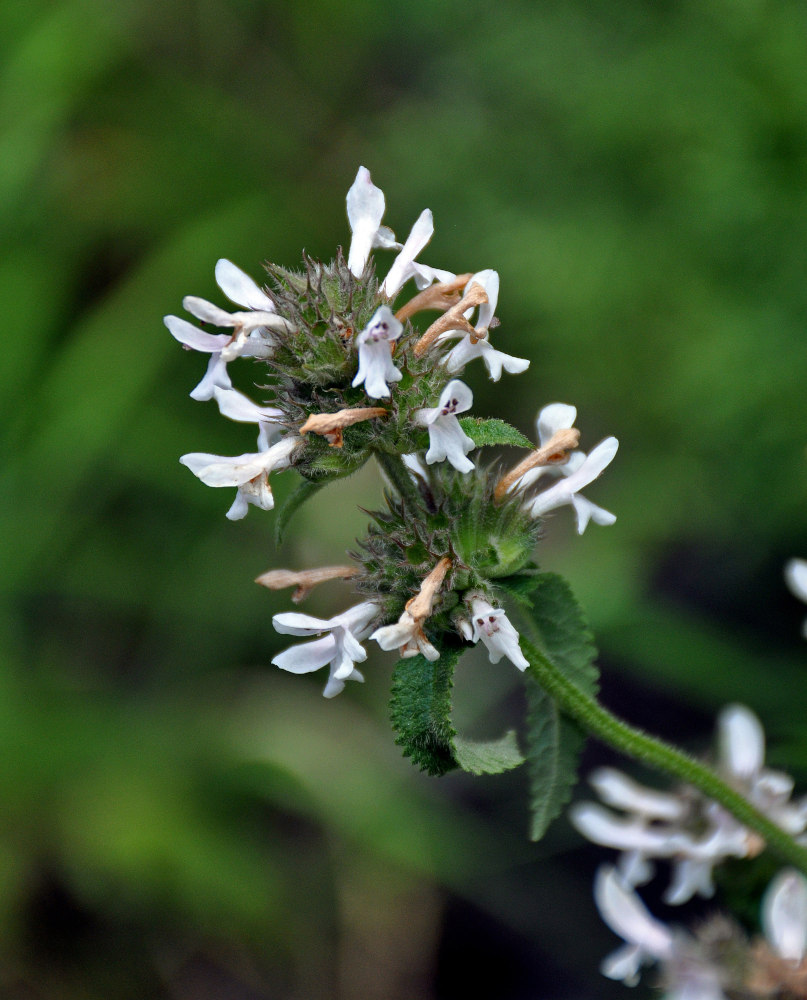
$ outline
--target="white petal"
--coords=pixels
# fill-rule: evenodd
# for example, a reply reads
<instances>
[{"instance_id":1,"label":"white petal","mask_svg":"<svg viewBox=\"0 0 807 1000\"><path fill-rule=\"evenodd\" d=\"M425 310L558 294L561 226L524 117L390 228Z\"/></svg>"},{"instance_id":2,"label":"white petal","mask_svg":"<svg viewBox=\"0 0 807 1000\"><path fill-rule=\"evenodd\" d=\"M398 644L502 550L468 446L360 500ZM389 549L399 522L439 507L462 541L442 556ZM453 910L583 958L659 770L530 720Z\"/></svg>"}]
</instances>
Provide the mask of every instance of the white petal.
<instances>
[{"instance_id":1,"label":"white petal","mask_svg":"<svg viewBox=\"0 0 807 1000\"><path fill-rule=\"evenodd\" d=\"M375 602L366 601L355 605L334 619L343 627L360 637L379 612L379 607Z\"/></svg>"},{"instance_id":2,"label":"white petal","mask_svg":"<svg viewBox=\"0 0 807 1000\"><path fill-rule=\"evenodd\" d=\"M546 445L553 436L560 430L573 428L577 414L576 407L558 402L545 406L540 412L537 419L537 431L541 446Z\"/></svg>"},{"instance_id":3,"label":"white petal","mask_svg":"<svg viewBox=\"0 0 807 1000\"><path fill-rule=\"evenodd\" d=\"M389 651L402 647L411 639L415 628L414 622L408 612L404 612L399 622L379 628L371 634L370 639L376 641L382 650Z\"/></svg>"},{"instance_id":4,"label":"white petal","mask_svg":"<svg viewBox=\"0 0 807 1000\"><path fill-rule=\"evenodd\" d=\"M714 894L714 885L712 881L712 872L713 862L685 858L675 860L673 864L673 875L671 883L663 896L663 901L668 905L682 905L697 895L706 898L711 898Z\"/></svg>"},{"instance_id":5,"label":"white petal","mask_svg":"<svg viewBox=\"0 0 807 1000\"><path fill-rule=\"evenodd\" d=\"M620 850L637 851L656 857L670 857L679 850L681 839L678 833L660 826L648 828L642 820L617 816L601 806L594 803L582 802L574 805L569 812L570 821L581 834L594 843Z\"/></svg>"},{"instance_id":6,"label":"white petal","mask_svg":"<svg viewBox=\"0 0 807 1000\"><path fill-rule=\"evenodd\" d=\"M473 275L465 287L464 294L474 285L480 286L486 293L489 301L480 305L475 328L482 333L488 329L493 318L498 300L500 281L498 271L487 269ZM472 311L471 309L465 317L469 318Z\"/></svg>"},{"instance_id":7,"label":"white petal","mask_svg":"<svg viewBox=\"0 0 807 1000\"><path fill-rule=\"evenodd\" d=\"M212 487L240 486L265 471L265 453L249 453L233 457L219 456L206 453L190 453L181 457L179 461L193 472L202 482Z\"/></svg>"},{"instance_id":8,"label":"white petal","mask_svg":"<svg viewBox=\"0 0 807 1000\"><path fill-rule=\"evenodd\" d=\"M213 396L218 404L220 413L227 418L237 422L254 423L260 423L266 421L274 421L283 416L283 411L277 408L259 406L242 393L233 389L223 389L219 387L213 387Z\"/></svg>"},{"instance_id":9,"label":"white petal","mask_svg":"<svg viewBox=\"0 0 807 1000\"><path fill-rule=\"evenodd\" d=\"M361 166L351 187L346 196L347 213L352 235L348 259L348 268L355 277L360 277L365 269L369 255L379 231L381 222L385 209L385 200L383 192L372 183L370 173L365 167ZM394 241L394 235L389 230L385 230L383 239Z\"/></svg>"},{"instance_id":10,"label":"white petal","mask_svg":"<svg viewBox=\"0 0 807 1000\"><path fill-rule=\"evenodd\" d=\"M639 979L639 973L644 956L643 950L639 946L626 944L611 954L601 963L600 970L605 977L617 981L622 981L629 986L635 986Z\"/></svg>"},{"instance_id":11,"label":"white petal","mask_svg":"<svg viewBox=\"0 0 807 1000\"><path fill-rule=\"evenodd\" d=\"M793 594L802 600L807 602L807 560L799 559L792 559L786 564L785 571L785 579Z\"/></svg>"},{"instance_id":12,"label":"white petal","mask_svg":"<svg viewBox=\"0 0 807 1000\"><path fill-rule=\"evenodd\" d=\"M617 451L618 443L617 438L609 437L596 446L578 469L536 497L532 502L531 511L533 516L537 516L568 503L572 503L573 495L596 479L613 459ZM584 504L577 510L579 522L583 522L583 529L589 517L593 517L601 523L613 523L607 519L614 516L596 507L596 513Z\"/></svg>"},{"instance_id":13,"label":"white petal","mask_svg":"<svg viewBox=\"0 0 807 1000\"><path fill-rule=\"evenodd\" d=\"M450 412L455 414L465 412L471 408L473 404L473 395L471 390L466 384L459 380L455 379L448 383L441 394L438 405L439 409L444 410L450 407Z\"/></svg>"},{"instance_id":14,"label":"white petal","mask_svg":"<svg viewBox=\"0 0 807 1000\"><path fill-rule=\"evenodd\" d=\"M228 510L225 515L228 519L233 521L242 519L247 515L249 508L249 502L241 487L239 487L236 493L236 496L231 506Z\"/></svg>"},{"instance_id":15,"label":"white petal","mask_svg":"<svg viewBox=\"0 0 807 1000\"><path fill-rule=\"evenodd\" d=\"M529 360L516 358L494 349L488 340L482 338L473 344L469 333L449 353L442 361L449 372L459 372L470 361L481 356L487 368L492 381L500 381L503 369L512 374L521 373L529 367Z\"/></svg>"},{"instance_id":16,"label":"white petal","mask_svg":"<svg viewBox=\"0 0 807 1000\"><path fill-rule=\"evenodd\" d=\"M397 340L403 331L403 325L395 316L389 306L383 304L376 311L368 323L356 338L357 345L374 342L391 342Z\"/></svg>"},{"instance_id":17,"label":"white petal","mask_svg":"<svg viewBox=\"0 0 807 1000\"><path fill-rule=\"evenodd\" d=\"M448 460L451 465L461 473L471 472L475 465L465 456L476 447L473 440L464 433L456 417L452 416L442 416L428 427L430 446L425 456L427 464Z\"/></svg>"},{"instance_id":18,"label":"white petal","mask_svg":"<svg viewBox=\"0 0 807 1000\"><path fill-rule=\"evenodd\" d=\"M195 388L191 391L190 397L198 401L205 401L213 398L216 388L229 389L233 387L227 371L227 363L222 357L220 353L213 353L209 360L205 375Z\"/></svg>"},{"instance_id":19,"label":"white petal","mask_svg":"<svg viewBox=\"0 0 807 1000\"><path fill-rule=\"evenodd\" d=\"M221 290L230 300L236 304L249 309L273 312L275 308L271 299L257 284L251 277L227 259L220 259L217 263L215 269L216 280Z\"/></svg>"},{"instance_id":20,"label":"white petal","mask_svg":"<svg viewBox=\"0 0 807 1000\"><path fill-rule=\"evenodd\" d=\"M164 317L164 322L172 336L181 343L195 350L207 353L219 353L232 339L226 334L211 334L201 330L196 326L181 318L169 315Z\"/></svg>"},{"instance_id":21,"label":"white petal","mask_svg":"<svg viewBox=\"0 0 807 1000\"><path fill-rule=\"evenodd\" d=\"M340 693L344 688L346 679L363 683L365 678L358 670L354 669L345 679L337 678L333 672L332 672L326 685L323 691L323 697L331 699Z\"/></svg>"},{"instance_id":22,"label":"white petal","mask_svg":"<svg viewBox=\"0 0 807 1000\"><path fill-rule=\"evenodd\" d=\"M183 301L183 307L188 312L204 322L210 323L216 326L225 327L233 327L235 323L231 314L205 299L195 296L184 296Z\"/></svg>"},{"instance_id":23,"label":"white petal","mask_svg":"<svg viewBox=\"0 0 807 1000\"><path fill-rule=\"evenodd\" d=\"M328 635L310 642L297 644L285 650L273 658L271 662L282 669L297 674L312 672L330 663L336 651L336 641L333 635Z\"/></svg>"},{"instance_id":24,"label":"white petal","mask_svg":"<svg viewBox=\"0 0 807 1000\"><path fill-rule=\"evenodd\" d=\"M432 212L426 208L417 219L406 241L394 262L379 291L389 299L394 298L405 282L414 275L414 261L418 254L430 240L434 230Z\"/></svg>"},{"instance_id":25,"label":"white petal","mask_svg":"<svg viewBox=\"0 0 807 1000\"><path fill-rule=\"evenodd\" d=\"M278 633L302 636L319 634L334 628L333 620L325 620L300 613L289 612L274 615L272 620L273 626Z\"/></svg>"},{"instance_id":26,"label":"white petal","mask_svg":"<svg viewBox=\"0 0 807 1000\"><path fill-rule=\"evenodd\" d=\"M578 494L571 496L571 503L575 511L577 520L577 532L582 535L590 520L604 526L609 526L615 523L616 516Z\"/></svg>"},{"instance_id":27,"label":"white petal","mask_svg":"<svg viewBox=\"0 0 807 1000\"><path fill-rule=\"evenodd\" d=\"M786 869L775 877L766 891L763 901L762 921L765 934L771 946L781 958L796 963L802 962L807 948L807 880L795 870Z\"/></svg>"},{"instance_id":28,"label":"white petal","mask_svg":"<svg viewBox=\"0 0 807 1000\"><path fill-rule=\"evenodd\" d=\"M354 388L363 382L368 397L375 399L385 398L391 395L388 383L400 381L403 376L393 363L389 343L383 340L362 342L358 347L359 357L359 365L357 373L352 383Z\"/></svg>"},{"instance_id":29,"label":"white petal","mask_svg":"<svg viewBox=\"0 0 807 1000\"><path fill-rule=\"evenodd\" d=\"M636 893L624 886L614 868L610 866L601 866L596 873L594 893L595 902L602 917L611 929L628 943L639 946L646 954L657 959L666 959L672 954L673 940L672 932L663 924L651 916Z\"/></svg>"},{"instance_id":30,"label":"white petal","mask_svg":"<svg viewBox=\"0 0 807 1000\"><path fill-rule=\"evenodd\" d=\"M764 731L761 724L753 712L744 706L735 704L723 709L718 718L718 743L721 762L731 775L741 780L749 780L759 772L763 765L765 746Z\"/></svg>"},{"instance_id":31,"label":"white petal","mask_svg":"<svg viewBox=\"0 0 807 1000\"><path fill-rule=\"evenodd\" d=\"M652 819L670 821L679 821L687 814L687 807L679 797L642 786L617 769L605 767L600 767L589 776L589 781L605 804Z\"/></svg>"}]
</instances>

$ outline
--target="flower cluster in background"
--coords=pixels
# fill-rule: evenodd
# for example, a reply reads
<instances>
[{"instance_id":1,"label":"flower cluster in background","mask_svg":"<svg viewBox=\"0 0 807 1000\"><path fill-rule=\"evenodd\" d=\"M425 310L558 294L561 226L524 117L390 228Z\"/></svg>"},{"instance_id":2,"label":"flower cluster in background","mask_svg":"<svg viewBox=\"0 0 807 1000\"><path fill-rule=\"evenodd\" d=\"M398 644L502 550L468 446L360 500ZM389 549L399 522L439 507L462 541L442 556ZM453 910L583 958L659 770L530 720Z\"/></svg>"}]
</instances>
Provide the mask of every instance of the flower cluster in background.
<instances>
[{"instance_id":1,"label":"flower cluster in background","mask_svg":"<svg viewBox=\"0 0 807 1000\"><path fill-rule=\"evenodd\" d=\"M645 787L613 768L600 768L589 779L602 803L579 802L569 812L572 823L587 839L620 852L616 865L602 865L595 878L595 901L603 919L626 943L603 962L603 974L635 986L643 964L660 963L667 998L717 1000L741 988L757 995L807 995L807 880L796 871L785 868L772 882L763 900L763 938L750 947L738 927L723 918L714 918L691 933L670 927L650 915L635 889L652 880L659 860L671 865L672 877L662 899L670 906L682 905L696 896L710 898L714 895L713 868L729 858L753 858L761 852L765 843L719 805L687 786L669 793ZM745 706L733 705L722 710L717 722L717 770L723 779L781 828L803 842L807 828L807 797L793 799L793 781L787 774L764 767L765 736L758 718Z\"/></svg>"}]
</instances>

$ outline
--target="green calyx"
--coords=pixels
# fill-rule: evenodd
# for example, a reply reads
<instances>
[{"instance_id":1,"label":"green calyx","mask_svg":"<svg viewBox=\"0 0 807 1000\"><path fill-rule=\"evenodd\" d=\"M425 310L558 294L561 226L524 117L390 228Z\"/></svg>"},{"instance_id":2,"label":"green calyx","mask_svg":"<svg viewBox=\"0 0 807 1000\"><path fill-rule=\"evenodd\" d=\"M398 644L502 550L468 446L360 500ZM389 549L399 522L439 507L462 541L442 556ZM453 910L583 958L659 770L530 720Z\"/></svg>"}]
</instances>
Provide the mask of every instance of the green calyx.
<instances>
[{"instance_id":1,"label":"green calyx","mask_svg":"<svg viewBox=\"0 0 807 1000\"><path fill-rule=\"evenodd\" d=\"M440 628L455 631L451 615L467 590L494 592L497 584L516 574L528 564L540 534L540 524L523 511L521 503L511 498L498 506L493 503L490 470L482 469L462 474L443 464L429 470L428 479L418 481L420 501L417 512L409 510L405 502L387 496L387 510L372 513L373 522L355 557L365 567L358 588L382 603L388 618L397 617L439 560L446 555L451 561L451 566L435 603L433 615L429 622L429 632Z\"/></svg>"},{"instance_id":2,"label":"green calyx","mask_svg":"<svg viewBox=\"0 0 807 1000\"><path fill-rule=\"evenodd\" d=\"M302 271L293 271L268 263L269 293L279 314L290 321L291 330L274 334L275 346L267 364L269 372L265 388L270 389L289 429L300 428L311 414L325 414L371 406L385 408L387 414L345 427L340 448L315 434L307 434L305 450L295 460L295 467L306 480L318 482L352 474L373 454L399 456L428 448L428 433L416 420L418 410L436 406L441 392L452 376L428 353L418 358L413 349L420 335L408 322L394 348L393 360L402 377L389 397L369 399L363 385L353 386L359 363L356 339L383 302L371 264L359 279L352 275L341 252L328 265L304 256Z\"/></svg>"}]
</instances>

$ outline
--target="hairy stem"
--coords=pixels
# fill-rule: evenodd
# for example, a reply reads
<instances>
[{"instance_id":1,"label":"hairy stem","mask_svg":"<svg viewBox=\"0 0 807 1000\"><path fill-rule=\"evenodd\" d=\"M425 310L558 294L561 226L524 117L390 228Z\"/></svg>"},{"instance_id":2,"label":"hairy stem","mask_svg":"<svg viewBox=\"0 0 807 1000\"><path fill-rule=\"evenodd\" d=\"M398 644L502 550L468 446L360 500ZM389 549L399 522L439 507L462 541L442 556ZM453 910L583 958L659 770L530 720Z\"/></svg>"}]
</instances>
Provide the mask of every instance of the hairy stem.
<instances>
[{"instance_id":1,"label":"hairy stem","mask_svg":"<svg viewBox=\"0 0 807 1000\"><path fill-rule=\"evenodd\" d=\"M807 849L798 845L788 834L759 811L742 795L727 784L713 771L702 763L660 740L632 727L614 716L593 698L582 691L529 642L522 637L522 646L531 664L530 669L541 685L556 699L562 710L588 732L627 755L644 762L693 786L709 798L718 802L744 825L761 835L769 848L807 875Z\"/></svg>"}]
</instances>

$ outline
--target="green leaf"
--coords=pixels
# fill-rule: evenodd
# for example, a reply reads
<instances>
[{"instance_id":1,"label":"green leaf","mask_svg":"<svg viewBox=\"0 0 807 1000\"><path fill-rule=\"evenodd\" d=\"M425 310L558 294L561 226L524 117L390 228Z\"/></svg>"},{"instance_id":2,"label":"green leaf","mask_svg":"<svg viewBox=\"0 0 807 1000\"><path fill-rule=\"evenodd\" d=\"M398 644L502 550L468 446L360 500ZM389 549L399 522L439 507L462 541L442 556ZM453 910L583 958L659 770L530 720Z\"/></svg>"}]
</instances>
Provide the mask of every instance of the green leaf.
<instances>
[{"instance_id":1,"label":"green leaf","mask_svg":"<svg viewBox=\"0 0 807 1000\"><path fill-rule=\"evenodd\" d=\"M487 774L499 774L524 764L524 759L518 747L515 731L510 730L498 740L479 742L455 736L453 741L454 753L457 764L465 771L476 775Z\"/></svg>"},{"instance_id":2,"label":"green leaf","mask_svg":"<svg viewBox=\"0 0 807 1000\"><path fill-rule=\"evenodd\" d=\"M466 417L459 419L460 427L474 442L477 447L500 445L506 445L534 450L534 444L515 428L503 420Z\"/></svg>"},{"instance_id":3,"label":"green leaf","mask_svg":"<svg viewBox=\"0 0 807 1000\"><path fill-rule=\"evenodd\" d=\"M529 613L532 611L531 596L539 585L544 574L533 564L528 564L520 572L496 579L496 586L505 591L507 595L517 602L521 608Z\"/></svg>"},{"instance_id":4,"label":"green leaf","mask_svg":"<svg viewBox=\"0 0 807 1000\"><path fill-rule=\"evenodd\" d=\"M325 481L317 482L303 479L287 498L282 507L278 510L275 525L275 544L280 545L287 525L294 513L309 499L313 496L325 485Z\"/></svg>"},{"instance_id":5,"label":"green leaf","mask_svg":"<svg viewBox=\"0 0 807 1000\"><path fill-rule=\"evenodd\" d=\"M420 655L400 660L394 669L392 686L390 718L396 734L396 743L402 747L404 755L410 757L414 763L430 775L442 775L458 766L452 743L456 735L451 719L451 695L454 668L464 648L458 644L441 648L439 659L433 662Z\"/></svg>"},{"instance_id":6,"label":"green leaf","mask_svg":"<svg viewBox=\"0 0 807 1000\"><path fill-rule=\"evenodd\" d=\"M577 779L577 765L584 738L576 724L561 715L555 702L528 671L526 675L528 699L527 759L530 785L531 837L537 841L567 803ZM554 574L542 574L532 594L531 637L521 634L521 649L531 662L542 656L548 658L571 681L587 693L596 694L598 674L595 664L596 649L582 611L565 580Z\"/></svg>"},{"instance_id":7,"label":"green leaf","mask_svg":"<svg viewBox=\"0 0 807 1000\"><path fill-rule=\"evenodd\" d=\"M458 767L475 775L503 773L522 764L525 760L518 748L515 732L511 730L498 740L484 741L469 740L458 736L451 720L453 675L456 664L466 647L458 643L441 648L440 658L433 662L420 655L400 660L394 669L390 714L398 745L403 746L403 753L429 775L440 776Z\"/></svg>"}]
</instances>

